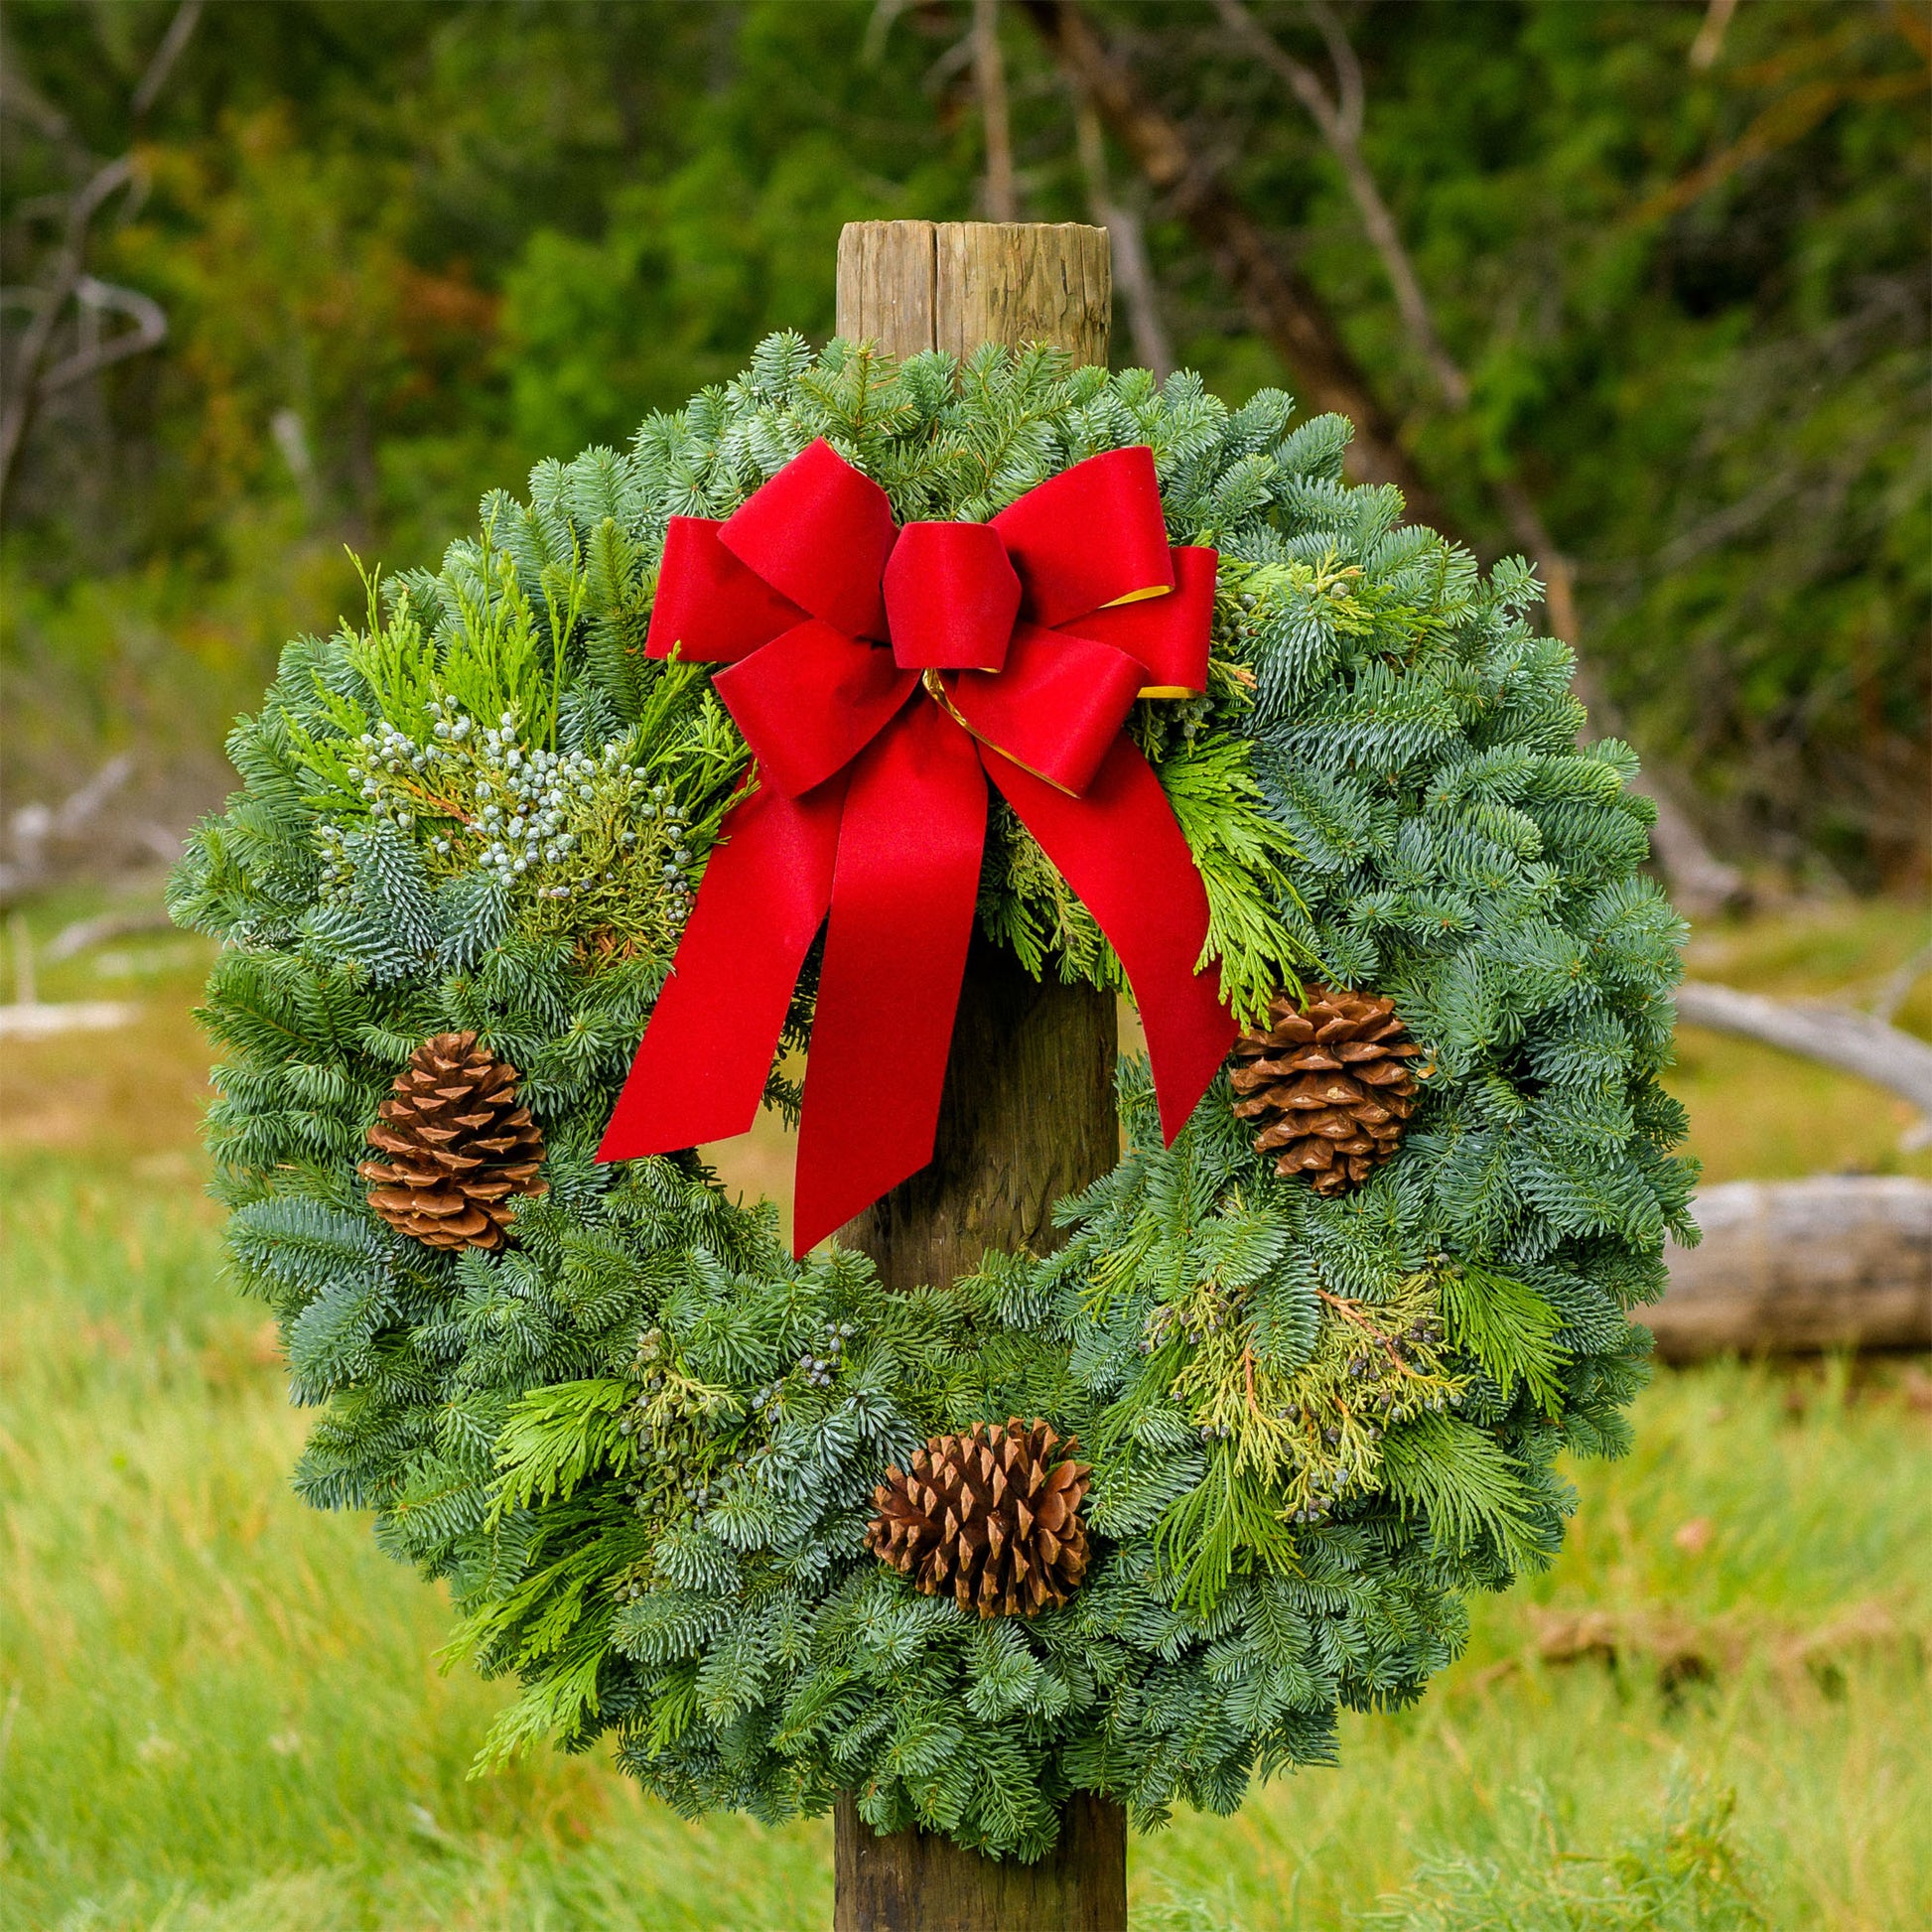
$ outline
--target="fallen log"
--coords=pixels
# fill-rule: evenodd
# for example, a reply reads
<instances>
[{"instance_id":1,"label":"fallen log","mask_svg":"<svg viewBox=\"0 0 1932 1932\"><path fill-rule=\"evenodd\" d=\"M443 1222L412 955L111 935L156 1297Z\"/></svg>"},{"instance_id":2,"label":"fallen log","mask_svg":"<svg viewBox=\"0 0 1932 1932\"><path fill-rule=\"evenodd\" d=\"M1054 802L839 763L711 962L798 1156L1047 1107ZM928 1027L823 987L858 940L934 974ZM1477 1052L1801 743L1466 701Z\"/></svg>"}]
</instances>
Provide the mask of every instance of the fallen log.
<instances>
[{"instance_id":1,"label":"fallen log","mask_svg":"<svg viewBox=\"0 0 1932 1932\"><path fill-rule=\"evenodd\" d=\"M1906 1177L1820 1175L1798 1180L1730 1182L1698 1194L1693 1209L1704 1239L1696 1249L1668 1246L1669 1286L1663 1300L1636 1314L1656 1335L1658 1356L1671 1363L1729 1353L1744 1355L1810 1353L1834 1349L1932 1349L1932 1183Z\"/></svg>"}]
</instances>

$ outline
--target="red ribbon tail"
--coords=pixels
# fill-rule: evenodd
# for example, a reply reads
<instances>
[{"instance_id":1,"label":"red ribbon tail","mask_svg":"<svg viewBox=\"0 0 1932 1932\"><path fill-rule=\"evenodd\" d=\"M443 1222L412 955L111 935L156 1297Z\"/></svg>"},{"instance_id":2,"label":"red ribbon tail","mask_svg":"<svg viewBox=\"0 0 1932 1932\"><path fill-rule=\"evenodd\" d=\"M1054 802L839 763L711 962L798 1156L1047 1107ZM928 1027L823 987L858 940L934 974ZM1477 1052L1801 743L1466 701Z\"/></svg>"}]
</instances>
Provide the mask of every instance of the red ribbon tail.
<instances>
[{"instance_id":1,"label":"red ribbon tail","mask_svg":"<svg viewBox=\"0 0 1932 1932\"><path fill-rule=\"evenodd\" d=\"M1234 1019L1220 999L1215 971L1195 969L1209 929L1206 891L1158 778L1139 750L1124 735L1117 739L1085 792L1075 798L1045 783L985 746L980 754L992 778L1096 920L1121 958L1145 1027L1165 1139L1171 1145L1218 1072L1238 1034Z\"/></svg>"},{"instance_id":2,"label":"red ribbon tail","mask_svg":"<svg viewBox=\"0 0 1932 1932\"><path fill-rule=\"evenodd\" d=\"M830 900L845 783L836 779L797 799L763 787L734 805L723 823L723 841L712 854L676 957L597 1153L602 1162L668 1153L747 1132L756 1118L798 973Z\"/></svg>"},{"instance_id":3,"label":"red ribbon tail","mask_svg":"<svg viewBox=\"0 0 1932 1932\"><path fill-rule=\"evenodd\" d=\"M975 907L986 822L986 783L970 738L934 704L917 703L882 735L854 765L840 826L825 954L813 1026L796 1166L793 1253L798 1257L931 1160L944 1075Z\"/></svg>"}]
</instances>

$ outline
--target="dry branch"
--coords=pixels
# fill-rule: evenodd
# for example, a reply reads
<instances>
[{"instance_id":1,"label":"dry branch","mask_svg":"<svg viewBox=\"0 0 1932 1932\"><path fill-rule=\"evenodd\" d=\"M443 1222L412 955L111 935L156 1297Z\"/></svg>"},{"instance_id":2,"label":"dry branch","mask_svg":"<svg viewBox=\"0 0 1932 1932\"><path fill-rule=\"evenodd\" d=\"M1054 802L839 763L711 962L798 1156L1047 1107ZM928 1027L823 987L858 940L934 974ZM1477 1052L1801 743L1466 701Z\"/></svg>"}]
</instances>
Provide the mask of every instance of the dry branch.
<instances>
[{"instance_id":1,"label":"dry branch","mask_svg":"<svg viewBox=\"0 0 1932 1932\"><path fill-rule=\"evenodd\" d=\"M1193 153L1181 129L1152 100L1123 61L1103 43L1084 11L1070 0L1025 0L1027 13L1068 77L1093 104L1155 192L1171 201L1243 305L1255 327L1295 370L1313 409L1344 414L1354 421L1359 472L1366 481L1400 487L1415 517L1446 528L1445 515L1324 307L1296 269L1282 261L1269 238L1212 166Z\"/></svg>"},{"instance_id":2,"label":"dry branch","mask_svg":"<svg viewBox=\"0 0 1932 1932\"><path fill-rule=\"evenodd\" d=\"M972 47L976 89L980 100L985 137L985 198L988 219L1010 224L1017 219L1018 202L1011 137L1009 96L999 36L999 0L974 0Z\"/></svg>"},{"instance_id":3,"label":"dry branch","mask_svg":"<svg viewBox=\"0 0 1932 1932\"><path fill-rule=\"evenodd\" d=\"M1779 1001L1707 982L1685 982L1676 993L1680 1021L1751 1039L1815 1060L1869 1081L1907 1099L1922 1115L1932 1118L1932 1045L1871 1016L1821 1003Z\"/></svg>"},{"instance_id":4,"label":"dry branch","mask_svg":"<svg viewBox=\"0 0 1932 1932\"><path fill-rule=\"evenodd\" d=\"M1164 382L1175 366L1172 344L1160 311L1159 292L1139 215L1113 197L1108 180L1104 136L1099 116L1089 96L1075 88L1076 145L1094 222L1107 229L1111 240L1114 278L1123 297L1137 360Z\"/></svg>"},{"instance_id":5,"label":"dry branch","mask_svg":"<svg viewBox=\"0 0 1932 1932\"><path fill-rule=\"evenodd\" d=\"M167 333L166 316L158 304L143 294L96 281L83 272L93 222L111 199L135 180L132 151L98 166L65 203L62 234L46 282L30 291L34 312L7 374L7 397L0 411L0 502L3 498L38 404L51 394L115 362L159 345ZM130 117L137 126L159 94L192 36L203 12L204 0L182 0L130 99ZM79 349L50 369L46 365L56 330L69 303L78 300L83 321L83 339ZM98 339L98 314L107 309L127 315L135 327L103 341ZM54 127L66 131L66 119L48 109ZM19 98L24 89L15 81L9 97Z\"/></svg>"},{"instance_id":6,"label":"dry branch","mask_svg":"<svg viewBox=\"0 0 1932 1932\"><path fill-rule=\"evenodd\" d=\"M93 219L105 203L132 180L132 156L124 155L98 168L70 199L67 208L63 234L47 284L34 290L35 308L8 375L8 396L0 417L0 499L4 492L41 391L42 372L55 330L82 277L86 244Z\"/></svg>"},{"instance_id":7,"label":"dry branch","mask_svg":"<svg viewBox=\"0 0 1932 1932\"><path fill-rule=\"evenodd\" d=\"M1313 0L1309 10L1322 33L1336 76L1332 96L1312 69L1290 54L1239 0L1215 0L1220 17L1238 43L1282 79L1312 119L1339 166L1363 227L1382 262L1407 333L1430 369L1450 409L1460 413L1472 400L1469 379L1445 345L1394 218L1361 148L1366 94L1359 63L1345 34L1327 7Z\"/></svg>"},{"instance_id":8,"label":"dry branch","mask_svg":"<svg viewBox=\"0 0 1932 1932\"><path fill-rule=\"evenodd\" d=\"M1450 413L1467 413L1474 393L1466 373L1448 348L1396 222L1361 146L1366 107L1362 69L1341 23L1324 0L1304 0L1307 10L1322 37L1335 75L1332 94L1313 70L1283 48L1240 0L1216 0L1217 11L1234 38L1284 81L1309 112L1341 171L1362 225L1384 269L1411 344L1431 371ZM1530 492L1514 472L1494 477L1489 489L1515 542L1539 565L1551 628L1578 651L1578 687L1599 731L1622 737L1623 721L1585 649L1574 564L1556 542ZM1652 844L1685 908L1701 914L1717 911L1745 897L1743 875L1715 856L1673 795L1652 773L1638 783L1659 809Z\"/></svg>"}]
</instances>

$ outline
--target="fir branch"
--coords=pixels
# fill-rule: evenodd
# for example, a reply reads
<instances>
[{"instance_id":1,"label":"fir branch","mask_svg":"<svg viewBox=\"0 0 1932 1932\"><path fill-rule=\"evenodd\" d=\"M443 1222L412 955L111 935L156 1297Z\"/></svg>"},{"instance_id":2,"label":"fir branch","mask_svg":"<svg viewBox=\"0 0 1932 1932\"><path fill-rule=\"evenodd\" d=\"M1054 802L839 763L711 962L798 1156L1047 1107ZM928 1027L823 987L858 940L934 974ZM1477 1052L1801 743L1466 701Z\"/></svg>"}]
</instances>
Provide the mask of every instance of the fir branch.
<instances>
[{"instance_id":1,"label":"fir branch","mask_svg":"<svg viewBox=\"0 0 1932 1932\"><path fill-rule=\"evenodd\" d=\"M1263 810L1248 740L1229 734L1198 740L1156 766L1165 791L1200 872L1209 906L1208 930L1199 965L1220 962L1220 994L1244 1027L1262 1023L1271 999L1285 990L1299 1000L1302 990L1301 970L1319 964L1282 918L1284 902L1307 912L1286 865L1300 855L1281 823Z\"/></svg>"},{"instance_id":2,"label":"fir branch","mask_svg":"<svg viewBox=\"0 0 1932 1932\"><path fill-rule=\"evenodd\" d=\"M1432 1414L1390 1435L1383 1455L1391 1492L1405 1508L1425 1516L1438 1543L1458 1553L1470 1549L1478 1536L1488 1534L1511 1567L1539 1566L1546 1561L1534 1505L1516 1464L1492 1435L1456 1418Z\"/></svg>"}]
</instances>

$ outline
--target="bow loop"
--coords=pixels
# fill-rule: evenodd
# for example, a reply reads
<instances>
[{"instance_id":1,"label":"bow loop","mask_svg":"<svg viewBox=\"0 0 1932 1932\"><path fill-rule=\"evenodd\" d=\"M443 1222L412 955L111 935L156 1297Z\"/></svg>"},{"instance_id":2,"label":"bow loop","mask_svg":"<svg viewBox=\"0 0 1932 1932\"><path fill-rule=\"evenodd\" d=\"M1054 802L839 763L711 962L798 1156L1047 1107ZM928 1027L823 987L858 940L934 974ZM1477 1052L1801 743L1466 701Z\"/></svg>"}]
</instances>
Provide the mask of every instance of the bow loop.
<instances>
[{"instance_id":1,"label":"bow loop","mask_svg":"<svg viewBox=\"0 0 1932 1932\"><path fill-rule=\"evenodd\" d=\"M1125 651L1148 669L1139 695L1144 698L1185 698L1205 692L1218 555L1209 547L1175 546L1172 551L1175 587L1169 596L1119 603L1066 622L1061 633L1095 639Z\"/></svg>"},{"instance_id":2,"label":"bow loop","mask_svg":"<svg viewBox=\"0 0 1932 1932\"><path fill-rule=\"evenodd\" d=\"M721 525L712 519L678 515L669 520L646 641L646 656L662 660L677 651L688 661L729 663L739 660L805 620L806 614L736 557L721 541Z\"/></svg>"},{"instance_id":3,"label":"bow loop","mask_svg":"<svg viewBox=\"0 0 1932 1932\"><path fill-rule=\"evenodd\" d=\"M1142 445L1095 455L1029 491L992 519L1026 591L1021 615L1039 624L1054 627L1106 607L1165 595L1175 583L1152 451Z\"/></svg>"},{"instance_id":4,"label":"bow loop","mask_svg":"<svg viewBox=\"0 0 1932 1932\"><path fill-rule=\"evenodd\" d=\"M949 681L951 709L977 738L1029 771L1073 796L1084 792L1130 712L1144 678L1143 666L1134 658L1107 644L1022 622L1015 630L1003 673L996 676L968 671Z\"/></svg>"},{"instance_id":5,"label":"bow loop","mask_svg":"<svg viewBox=\"0 0 1932 1932\"><path fill-rule=\"evenodd\" d=\"M820 438L763 483L721 527L719 534L723 546L790 602L838 630L883 641L888 636L881 582L897 534L886 492Z\"/></svg>"},{"instance_id":6,"label":"bow loop","mask_svg":"<svg viewBox=\"0 0 1932 1932\"><path fill-rule=\"evenodd\" d=\"M809 620L717 673L713 685L759 762L760 773L788 796L799 796L843 769L893 719L917 681L917 673L897 667L889 651L856 638L819 620Z\"/></svg>"}]
</instances>

